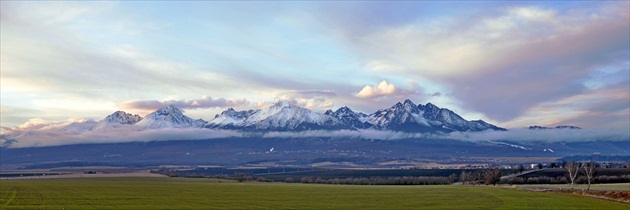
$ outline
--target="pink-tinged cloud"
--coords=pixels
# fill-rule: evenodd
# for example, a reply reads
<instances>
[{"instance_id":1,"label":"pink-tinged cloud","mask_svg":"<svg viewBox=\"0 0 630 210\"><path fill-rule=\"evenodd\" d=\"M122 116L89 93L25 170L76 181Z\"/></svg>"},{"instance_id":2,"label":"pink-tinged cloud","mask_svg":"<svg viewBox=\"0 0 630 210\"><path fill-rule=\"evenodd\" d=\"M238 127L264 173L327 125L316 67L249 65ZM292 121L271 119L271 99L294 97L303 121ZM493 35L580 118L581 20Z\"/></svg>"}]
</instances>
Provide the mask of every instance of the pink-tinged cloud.
<instances>
[{"instance_id":1,"label":"pink-tinged cloud","mask_svg":"<svg viewBox=\"0 0 630 210\"><path fill-rule=\"evenodd\" d=\"M200 99L186 100L174 100L162 101L162 102L154 100L132 101L127 102L119 104L118 107L122 109L148 110L152 111L167 106L172 105L179 108L184 109L214 108L241 107L248 106L251 104L245 99L229 99L219 98L215 99L208 96L204 96Z\"/></svg>"},{"instance_id":2,"label":"pink-tinged cloud","mask_svg":"<svg viewBox=\"0 0 630 210\"><path fill-rule=\"evenodd\" d=\"M355 95L356 97L363 98L375 98L373 97L388 95L392 95L397 93L397 89L395 85L394 84L390 84L385 80L381 82L376 86L373 86L367 85L356 94Z\"/></svg>"}]
</instances>

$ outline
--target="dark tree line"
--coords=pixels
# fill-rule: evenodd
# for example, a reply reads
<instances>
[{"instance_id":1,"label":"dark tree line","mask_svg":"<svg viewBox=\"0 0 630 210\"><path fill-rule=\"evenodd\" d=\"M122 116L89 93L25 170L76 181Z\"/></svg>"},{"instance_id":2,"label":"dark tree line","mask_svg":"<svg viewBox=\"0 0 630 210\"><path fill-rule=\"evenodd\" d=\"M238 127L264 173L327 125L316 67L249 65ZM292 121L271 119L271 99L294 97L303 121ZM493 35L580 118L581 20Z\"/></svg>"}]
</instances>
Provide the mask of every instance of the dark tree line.
<instances>
[{"instance_id":1,"label":"dark tree line","mask_svg":"<svg viewBox=\"0 0 630 210\"><path fill-rule=\"evenodd\" d=\"M290 178L285 179L285 182L292 183L303 183L326 184L353 185L443 185L452 184L448 177L424 176L413 176L391 177L377 177L349 178L337 178L325 179L321 177L314 178L316 177L305 176L298 180L288 177Z\"/></svg>"},{"instance_id":2,"label":"dark tree line","mask_svg":"<svg viewBox=\"0 0 630 210\"><path fill-rule=\"evenodd\" d=\"M501 171L497 168L492 168L484 170L479 170L472 172L468 172L462 171L462 172L458 181L459 181L464 185L470 184L471 185L480 184L491 185L495 185L500 183L501 177L503 175Z\"/></svg>"}]
</instances>

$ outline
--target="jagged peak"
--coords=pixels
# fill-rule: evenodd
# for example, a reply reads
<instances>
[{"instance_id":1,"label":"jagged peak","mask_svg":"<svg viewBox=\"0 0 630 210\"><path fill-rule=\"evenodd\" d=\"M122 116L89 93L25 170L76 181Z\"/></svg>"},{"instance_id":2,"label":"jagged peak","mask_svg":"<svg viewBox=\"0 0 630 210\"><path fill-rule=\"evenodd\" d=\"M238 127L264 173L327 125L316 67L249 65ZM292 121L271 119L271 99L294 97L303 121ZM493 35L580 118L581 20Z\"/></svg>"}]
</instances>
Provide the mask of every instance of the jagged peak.
<instances>
[{"instance_id":1,"label":"jagged peak","mask_svg":"<svg viewBox=\"0 0 630 210\"><path fill-rule=\"evenodd\" d=\"M117 115L124 115L129 114L129 113L119 110L111 114L112 115L116 116Z\"/></svg>"},{"instance_id":2,"label":"jagged peak","mask_svg":"<svg viewBox=\"0 0 630 210\"><path fill-rule=\"evenodd\" d=\"M336 112L353 112L353 110L346 106L342 106L344 107L340 107L339 110L338 108Z\"/></svg>"},{"instance_id":3,"label":"jagged peak","mask_svg":"<svg viewBox=\"0 0 630 210\"><path fill-rule=\"evenodd\" d=\"M163 107L157 110L156 112L162 113L166 112L171 113L175 113L177 112L182 113L182 110L178 108L173 105L169 105L164 107Z\"/></svg>"},{"instance_id":4,"label":"jagged peak","mask_svg":"<svg viewBox=\"0 0 630 210\"><path fill-rule=\"evenodd\" d=\"M328 115L332 115L334 112L330 109L326 110L327 111L323 114Z\"/></svg>"},{"instance_id":5,"label":"jagged peak","mask_svg":"<svg viewBox=\"0 0 630 210\"><path fill-rule=\"evenodd\" d=\"M133 114L122 111L119 110L109 115L104 119L101 121L113 121L124 120L124 118L131 118L136 119L132 122L136 123L134 122L138 121L142 119L142 117L136 114Z\"/></svg>"},{"instance_id":6,"label":"jagged peak","mask_svg":"<svg viewBox=\"0 0 630 210\"><path fill-rule=\"evenodd\" d=\"M226 111L221 112L221 115L232 113L233 113L237 112L232 108L229 108L225 110Z\"/></svg>"},{"instance_id":7,"label":"jagged peak","mask_svg":"<svg viewBox=\"0 0 630 210\"><path fill-rule=\"evenodd\" d=\"M408 105L416 106L410 99L406 99L403 104Z\"/></svg>"},{"instance_id":8,"label":"jagged peak","mask_svg":"<svg viewBox=\"0 0 630 210\"><path fill-rule=\"evenodd\" d=\"M291 106L294 104L287 100L277 100L277 101L273 103L272 107L286 107Z\"/></svg>"}]
</instances>

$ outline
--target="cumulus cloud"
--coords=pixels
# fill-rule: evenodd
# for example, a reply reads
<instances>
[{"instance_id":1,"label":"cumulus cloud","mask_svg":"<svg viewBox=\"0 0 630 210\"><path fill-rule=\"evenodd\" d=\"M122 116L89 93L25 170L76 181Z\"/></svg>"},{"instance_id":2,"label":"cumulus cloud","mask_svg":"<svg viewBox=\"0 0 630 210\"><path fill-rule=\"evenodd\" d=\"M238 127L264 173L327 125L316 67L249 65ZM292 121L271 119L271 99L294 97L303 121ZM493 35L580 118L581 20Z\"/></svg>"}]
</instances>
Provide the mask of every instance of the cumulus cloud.
<instances>
[{"instance_id":1,"label":"cumulus cloud","mask_svg":"<svg viewBox=\"0 0 630 210\"><path fill-rule=\"evenodd\" d=\"M373 86L367 85L356 94L355 95L356 97L363 98L371 98L379 96L390 95L396 94L397 93L397 89L395 85L394 84L390 84L386 81L385 80L381 82L376 86Z\"/></svg>"},{"instance_id":2,"label":"cumulus cloud","mask_svg":"<svg viewBox=\"0 0 630 210\"><path fill-rule=\"evenodd\" d=\"M183 109L213 108L240 107L245 107L251 104L245 99L237 99L213 98L208 96L204 96L200 99L186 100L169 100L160 102L155 100L131 101L119 104L118 107L122 109L150 110L156 110L163 107L171 105Z\"/></svg>"}]
</instances>

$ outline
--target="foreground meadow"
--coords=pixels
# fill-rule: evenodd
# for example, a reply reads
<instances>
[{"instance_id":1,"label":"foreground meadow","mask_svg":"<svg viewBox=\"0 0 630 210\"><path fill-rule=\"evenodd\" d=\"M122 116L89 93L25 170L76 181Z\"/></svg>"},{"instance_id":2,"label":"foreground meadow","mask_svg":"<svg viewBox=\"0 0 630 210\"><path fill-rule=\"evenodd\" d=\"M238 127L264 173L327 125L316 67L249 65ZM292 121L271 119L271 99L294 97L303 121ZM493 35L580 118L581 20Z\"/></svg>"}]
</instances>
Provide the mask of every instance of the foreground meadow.
<instances>
[{"instance_id":1,"label":"foreground meadow","mask_svg":"<svg viewBox=\"0 0 630 210\"><path fill-rule=\"evenodd\" d=\"M1 209L487 209L491 208L508 209L629 209L630 205L626 204L572 195L549 192L532 192L527 190L472 186L361 186L269 183L238 183L209 179L159 178L90 178L84 179L5 180L0 180L0 199Z\"/></svg>"}]
</instances>

